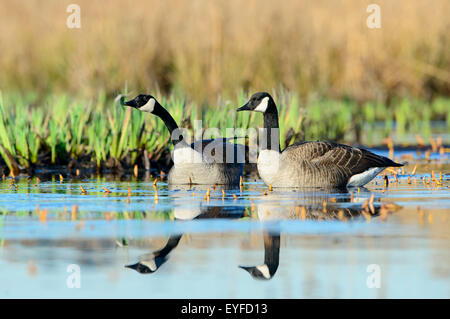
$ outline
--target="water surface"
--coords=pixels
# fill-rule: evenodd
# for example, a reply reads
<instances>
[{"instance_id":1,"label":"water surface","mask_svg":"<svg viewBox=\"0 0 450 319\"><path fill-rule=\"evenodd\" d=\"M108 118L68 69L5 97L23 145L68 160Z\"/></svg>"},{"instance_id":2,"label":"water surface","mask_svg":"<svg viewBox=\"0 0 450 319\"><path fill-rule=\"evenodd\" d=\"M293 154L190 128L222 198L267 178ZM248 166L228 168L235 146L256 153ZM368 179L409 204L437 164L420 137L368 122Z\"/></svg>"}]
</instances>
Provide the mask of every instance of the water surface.
<instances>
[{"instance_id":1,"label":"water surface","mask_svg":"<svg viewBox=\"0 0 450 319\"><path fill-rule=\"evenodd\" d=\"M99 177L93 175L59 179L59 173L43 174L29 178L22 176L12 183L10 178L0 182L0 297L115 298L327 298L450 298L449 215L450 211L449 172L450 167L447 155L431 154L428 160L416 153L413 160L396 178L388 172L390 182L387 188L381 175L364 188L348 190L288 189L270 191L259 179L247 177L242 188L225 189L209 187L170 187L163 181L153 186L154 176ZM74 265L80 269L80 288L70 288ZM433 170L436 181L429 180ZM384 156L388 152L376 151ZM416 164L416 173L411 174ZM80 186L87 192L83 195Z\"/></svg>"}]
</instances>

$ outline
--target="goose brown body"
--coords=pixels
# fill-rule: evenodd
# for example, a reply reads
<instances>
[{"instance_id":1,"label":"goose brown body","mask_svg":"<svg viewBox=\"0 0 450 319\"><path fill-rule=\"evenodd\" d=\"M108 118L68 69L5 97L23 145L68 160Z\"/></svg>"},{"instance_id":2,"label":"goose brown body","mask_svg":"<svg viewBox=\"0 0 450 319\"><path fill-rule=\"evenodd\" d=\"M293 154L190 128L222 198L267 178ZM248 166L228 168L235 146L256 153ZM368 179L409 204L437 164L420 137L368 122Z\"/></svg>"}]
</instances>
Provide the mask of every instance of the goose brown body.
<instances>
[{"instance_id":1,"label":"goose brown body","mask_svg":"<svg viewBox=\"0 0 450 319\"><path fill-rule=\"evenodd\" d=\"M274 151L265 150L261 151L258 161L258 170L265 183L277 187L343 187L347 186L353 177L369 172L374 176L366 176L371 179L374 177L385 168L391 166L403 166L385 157L379 156L367 150L327 141L318 141L314 142L306 142L298 144L294 144L288 147L280 153L269 156L265 162L265 153ZM351 186L364 186L365 179L361 182ZM278 164L273 164L277 157ZM272 168L277 166L277 169L270 169L269 164Z\"/></svg>"}]
</instances>

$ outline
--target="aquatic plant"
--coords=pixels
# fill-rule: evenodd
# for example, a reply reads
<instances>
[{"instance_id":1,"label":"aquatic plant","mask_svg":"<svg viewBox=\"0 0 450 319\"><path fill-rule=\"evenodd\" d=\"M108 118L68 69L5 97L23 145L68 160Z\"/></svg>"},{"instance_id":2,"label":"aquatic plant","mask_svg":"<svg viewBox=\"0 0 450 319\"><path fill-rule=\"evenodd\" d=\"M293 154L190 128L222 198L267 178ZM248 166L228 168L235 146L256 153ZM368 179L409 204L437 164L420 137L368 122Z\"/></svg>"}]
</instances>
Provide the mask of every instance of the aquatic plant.
<instances>
[{"instance_id":1,"label":"aquatic plant","mask_svg":"<svg viewBox=\"0 0 450 319\"><path fill-rule=\"evenodd\" d=\"M143 165L144 150L148 150L148 155L153 162L164 158L164 153L172 147L169 142L169 133L162 121L155 117L120 105L117 101L108 98L101 91L96 99L77 98L62 94L53 94L38 100L37 95L5 94L0 93L0 158L13 173L18 173L20 169L27 169L36 165L67 164L71 161L77 166L90 161L99 169L105 166L111 168L123 166ZM430 103L418 100L399 100L388 106L381 103L366 103L362 105L348 100L313 99L304 103L298 93L280 89L271 92L277 101L281 126L281 141L282 147L297 141L320 139L330 139L348 142L360 142L358 134L364 125L369 125L368 132L374 131L376 123L384 123L382 138L395 133L400 136L406 133L421 134L428 140L430 136L431 121L438 120L445 124L444 132L450 127L450 99L438 98ZM202 128L216 127L225 135L227 128L253 128L262 127L262 118L252 113L236 114L235 109L246 102L248 94L241 90L234 98L228 99L220 97L215 104L198 104L179 92L165 96L158 92L154 93L160 102L168 109L180 126L190 129L192 135L197 120L203 120ZM245 140L238 140L241 144Z\"/></svg>"}]
</instances>

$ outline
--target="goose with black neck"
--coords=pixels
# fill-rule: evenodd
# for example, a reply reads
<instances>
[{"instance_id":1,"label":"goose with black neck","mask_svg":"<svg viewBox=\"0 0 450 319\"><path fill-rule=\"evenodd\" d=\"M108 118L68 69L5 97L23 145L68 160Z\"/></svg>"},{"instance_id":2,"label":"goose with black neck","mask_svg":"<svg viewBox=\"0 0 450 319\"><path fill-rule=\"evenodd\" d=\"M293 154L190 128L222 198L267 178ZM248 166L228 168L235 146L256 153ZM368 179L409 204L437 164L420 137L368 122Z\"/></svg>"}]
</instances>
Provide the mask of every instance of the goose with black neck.
<instances>
[{"instance_id":1,"label":"goose with black neck","mask_svg":"<svg viewBox=\"0 0 450 319\"><path fill-rule=\"evenodd\" d=\"M265 183L274 187L309 187L332 188L361 187L368 183L387 167L397 167L404 166L385 157L377 155L367 150L329 141L320 141L297 143L289 146L281 152L280 146L278 113L276 104L268 92L260 92L254 94L244 106L240 107L237 111L252 111L264 113L264 125L263 136L257 163L258 173Z\"/></svg>"},{"instance_id":2,"label":"goose with black neck","mask_svg":"<svg viewBox=\"0 0 450 319\"><path fill-rule=\"evenodd\" d=\"M176 122L170 114L152 95L146 94L141 94L123 104L137 109L140 111L151 113L162 119L170 133L171 139L174 146L172 157L174 164L168 175L168 184L174 184L231 185L238 186L243 172L245 157L245 147L241 144L227 143L227 139L222 138L201 140L188 144L183 135ZM232 156L227 157L227 153L232 153Z\"/></svg>"}]
</instances>

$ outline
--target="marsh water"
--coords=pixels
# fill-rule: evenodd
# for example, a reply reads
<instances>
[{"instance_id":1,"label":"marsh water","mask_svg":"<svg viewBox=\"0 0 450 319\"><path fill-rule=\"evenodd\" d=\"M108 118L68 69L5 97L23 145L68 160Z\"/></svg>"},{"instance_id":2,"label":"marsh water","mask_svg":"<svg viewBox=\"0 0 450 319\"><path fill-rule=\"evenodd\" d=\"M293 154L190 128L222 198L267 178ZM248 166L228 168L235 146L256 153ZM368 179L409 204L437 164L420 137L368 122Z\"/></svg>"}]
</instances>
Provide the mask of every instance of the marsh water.
<instances>
[{"instance_id":1,"label":"marsh water","mask_svg":"<svg viewBox=\"0 0 450 319\"><path fill-rule=\"evenodd\" d=\"M0 297L113 298L414 298L450 298L450 238L449 233L450 211L450 163L447 155L432 154L426 160L423 153L406 152L395 156L413 157L403 171L387 172L389 183L387 188L382 174L364 188L344 190L300 189L275 189L271 191L255 176L245 178L242 188L226 189L219 187L169 187L163 180L154 185L154 177L144 174L137 177L127 175L119 177L90 175L68 176L57 171L43 172L32 177L20 176L13 181L9 177L0 183ZM388 152L376 150L385 157Z\"/></svg>"}]
</instances>

